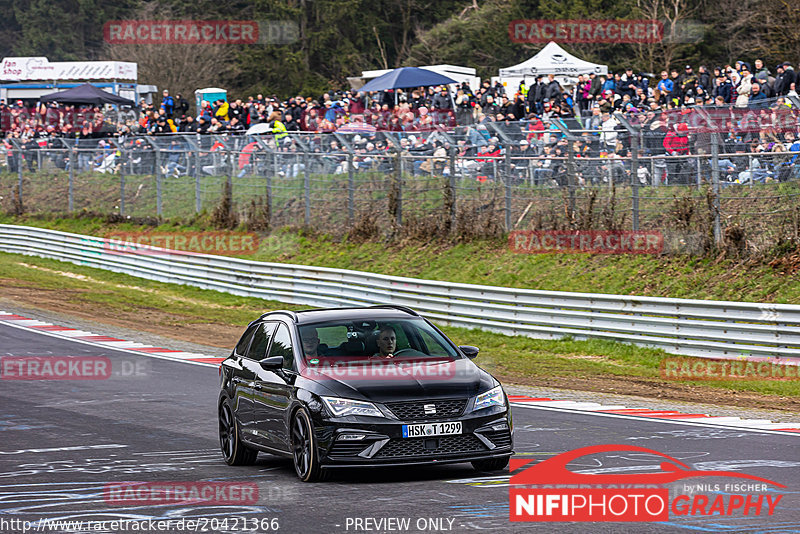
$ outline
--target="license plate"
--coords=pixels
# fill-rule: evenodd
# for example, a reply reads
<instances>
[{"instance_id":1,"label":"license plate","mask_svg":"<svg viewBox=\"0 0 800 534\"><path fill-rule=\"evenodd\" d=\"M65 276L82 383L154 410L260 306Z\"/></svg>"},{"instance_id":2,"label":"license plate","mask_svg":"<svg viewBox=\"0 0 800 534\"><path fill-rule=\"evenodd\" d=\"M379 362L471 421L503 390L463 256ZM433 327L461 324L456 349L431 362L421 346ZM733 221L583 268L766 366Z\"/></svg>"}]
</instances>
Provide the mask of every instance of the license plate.
<instances>
[{"instance_id":1,"label":"license plate","mask_svg":"<svg viewBox=\"0 0 800 534\"><path fill-rule=\"evenodd\" d=\"M418 424L402 425L403 438L427 437L434 436L462 434L462 422L441 422L439 423Z\"/></svg>"}]
</instances>

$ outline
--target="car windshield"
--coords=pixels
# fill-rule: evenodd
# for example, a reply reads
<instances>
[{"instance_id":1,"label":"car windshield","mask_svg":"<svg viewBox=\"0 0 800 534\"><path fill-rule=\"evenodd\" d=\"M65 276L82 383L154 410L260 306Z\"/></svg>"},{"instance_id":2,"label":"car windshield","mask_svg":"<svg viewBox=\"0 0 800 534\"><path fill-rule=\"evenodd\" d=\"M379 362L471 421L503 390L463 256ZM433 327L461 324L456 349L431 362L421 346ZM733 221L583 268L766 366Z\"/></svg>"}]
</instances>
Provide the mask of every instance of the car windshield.
<instances>
[{"instance_id":1,"label":"car windshield","mask_svg":"<svg viewBox=\"0 0 800 534\"><path fill-rule=\"evenodd\" d=\"M299 330L305 359L307 363L316 364L322 359L354 359L381 358L426 359L434 358L457 359L462 358L448 340L423 319L392 319L390 320L362 320L332 321L300 326Z\"/></svg>"}]
</instances>

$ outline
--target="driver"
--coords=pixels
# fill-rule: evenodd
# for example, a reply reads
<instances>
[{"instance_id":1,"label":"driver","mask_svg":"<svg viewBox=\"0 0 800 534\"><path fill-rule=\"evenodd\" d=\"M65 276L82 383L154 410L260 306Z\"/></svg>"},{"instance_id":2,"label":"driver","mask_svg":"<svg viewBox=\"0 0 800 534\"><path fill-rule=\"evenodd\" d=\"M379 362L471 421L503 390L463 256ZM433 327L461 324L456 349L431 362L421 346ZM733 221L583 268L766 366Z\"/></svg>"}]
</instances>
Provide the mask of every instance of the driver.
<instances>
[{"instance_id":1,"label":"driver","mask_svg":"<svg viewBox=\"0 0 800 534\"><path fill-rule=\"evenodd\" d=\"M305 330L305 332L301 333L301 341L306 358L317 358L323 356L321 353L320 341L317 329L312 327Z\"/></svg>"},{"instance_id":2,"label":"driver","mask_svg":"<svg viewBox=\"0 0 800 534\"><path fill-rule=\"evenodd\" d=\"M394 330L391 326L384 326L378 333L377 341L378 352L372 356L376 358L393 358L396 347L396 334Z\"/></svg>"}]
</instances>

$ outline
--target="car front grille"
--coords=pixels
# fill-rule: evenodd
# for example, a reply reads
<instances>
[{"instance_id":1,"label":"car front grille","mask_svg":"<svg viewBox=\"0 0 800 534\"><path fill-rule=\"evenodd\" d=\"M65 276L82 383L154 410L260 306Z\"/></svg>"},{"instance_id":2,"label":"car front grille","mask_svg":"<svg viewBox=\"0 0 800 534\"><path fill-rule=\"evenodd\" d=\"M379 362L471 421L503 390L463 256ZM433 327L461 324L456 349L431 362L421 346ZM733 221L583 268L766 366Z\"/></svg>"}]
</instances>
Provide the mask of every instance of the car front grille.
<instances>
[{"instance_id":1,"label":"car front grille","mask_svg":"<svg viewBox=\"0 0 800 534\"><path fill-rule=\"evenodd\" d=\"M498 448L506 448L512 446L512 439L510 431L508 429L496 430L484 432L480 433L487 438Z\"/></svg>"},{"instance_id":2,"label":"car front grille","mask_svg":"<svg viewBox=\"0 0 800 534\"><path fill-rule=\"evenodd\" d=\"M442 400L413 401L401 402L391 402L385 404L399 420L429 420L456 417L461 415L466 407L467 399L446 399ZM426 414L424 406L433 404L437 413L433 414Z\"/></svg>"},{"instance_id":3,"label":"car front grille","mask_svg":"<svg viewBox=\"0 0 800 534\"><path fill-rule=\"evenodd\" d=\"M328 453L328 456L332 458L339 458L356 456L373 442L353 441L338 441L333 444Z\"/></svg>"},{"instance_id":4,"label":"car front grille","mask_svg":"<svg viewBox=\"0 0 800 534\"><path fill-rule=\"evenodd\" d=\"M388 442L375 454L374 458L396 458L420 456L443 455L486 451L487 447L473 434L463 434L465 435L442 436L434 438L421 438L393 439ZM428 447L425 446L428 441Z\"/></svg>"}]
</instances>

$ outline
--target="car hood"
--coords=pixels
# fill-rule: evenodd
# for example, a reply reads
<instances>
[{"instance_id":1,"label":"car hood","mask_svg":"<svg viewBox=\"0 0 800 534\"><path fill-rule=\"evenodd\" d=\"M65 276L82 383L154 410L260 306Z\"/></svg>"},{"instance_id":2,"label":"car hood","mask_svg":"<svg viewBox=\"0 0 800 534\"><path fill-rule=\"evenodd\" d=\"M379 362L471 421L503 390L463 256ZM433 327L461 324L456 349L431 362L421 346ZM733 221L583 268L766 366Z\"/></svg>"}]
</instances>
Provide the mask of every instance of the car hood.
<instances>
[{"instance_id":1,"label":"car hood","mask_svg":"<svg viewBox=\"0 0 800 534\"><path fill-rule=\"evenodd\" d=\"M379 402L435 398L461 398L474 396L497 385L497 380L467 359L455 360L403 361L361 362L325 368L307 368L302 374L305 378L320 384L336 396Z\"/></svg>"}]
</instances>

